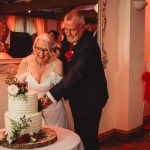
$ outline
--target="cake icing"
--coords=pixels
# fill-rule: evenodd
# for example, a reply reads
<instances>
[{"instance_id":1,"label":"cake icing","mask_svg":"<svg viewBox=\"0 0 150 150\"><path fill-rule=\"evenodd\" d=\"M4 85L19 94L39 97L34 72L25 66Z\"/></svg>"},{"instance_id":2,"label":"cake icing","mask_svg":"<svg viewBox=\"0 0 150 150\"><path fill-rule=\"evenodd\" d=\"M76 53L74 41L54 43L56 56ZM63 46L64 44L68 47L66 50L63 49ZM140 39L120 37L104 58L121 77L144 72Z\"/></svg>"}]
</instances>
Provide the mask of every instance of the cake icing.
<instances>
[{"instance_id":1,"label":"cake icing","mask_svg":"<svg viewBox=\"0 0 150 150\"><path fill-rule=\"evenodd\" d=\"M39 112L35 112L37 113L29 114L26 115L25 114L26 118L31 118L32 122L30 124L30 128L28 130L32 132L38 132L41 128L41 114ZM11 119L17 122L21 121L20 120L20 118L21 118L25 115L22 114L19 114L18 117L15 113L15 115L8 112L6 112L5 115L5 128L7 132L11 131L12 127L11 129L11 121L10 121Z\"/></svg>"},{"instance_id":2,"label":"cake icing","mask_svg":"<svg viewBox=\"0 0 150 150\"><path fill-rule=\"evenodd\" d=\"M38 106L37 101L38 97L37 99L37 93L33 91L29 91L25 94L26 95L22 97L20 96L15 96L15 97L9 94L8 95L8 109L9 113L13 114L17 113L18 115L18 113L21 114L29 114L36 113L37 111Z\"/></svg>"},{"instance_id":3,"label":"cake icing","mask_svg":"<svg viewBox=\"0 0 150 150\"><path fill-rule=\"evenodd\" d=\"M19 119L24 117L22 116L24 116L31 119L30 126L28 130L29 131L33 132L37 132L40 131L42 124L42 118L41 113L37 111L38 107L37 93L33 91L29 91L23 96L15 96L8 94L8 110L5 114L5 128L7 133L11 132L12 129L11 120L18 122L21 120Z\"/></svg>"}]
</instances>

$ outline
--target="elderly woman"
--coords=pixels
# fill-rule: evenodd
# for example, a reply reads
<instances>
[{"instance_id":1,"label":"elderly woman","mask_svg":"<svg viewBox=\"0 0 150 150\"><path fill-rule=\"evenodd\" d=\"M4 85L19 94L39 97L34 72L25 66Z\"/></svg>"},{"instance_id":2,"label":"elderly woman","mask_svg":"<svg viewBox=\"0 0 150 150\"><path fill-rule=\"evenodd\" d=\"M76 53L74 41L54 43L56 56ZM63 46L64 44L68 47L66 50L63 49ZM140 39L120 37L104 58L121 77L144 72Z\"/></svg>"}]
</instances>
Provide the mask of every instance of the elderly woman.
<instances>
[{"instance_id":1,"label":"elderly woman","mask_svg":"<svg viewBox=\"0 0 150 150\"><path fill-rule=\"evenodd\" d=\"M63 67L62 62L52 55L52 49L54 44L50 39L48 34L46 33L42 33L37 36L33 44L33 53L22 60L19 66L17 76L18 79L23 81L27 81L28 83L28 89L31 90L37 91L38 95L38 98L42 97L48 90L62 79L63 71ZM59 127L68 128L67 120L66 115L65 109L61 100L60 102L54 103L45 109L43 111L43 121L45 124Z\"/></svg>"}]
</instances>

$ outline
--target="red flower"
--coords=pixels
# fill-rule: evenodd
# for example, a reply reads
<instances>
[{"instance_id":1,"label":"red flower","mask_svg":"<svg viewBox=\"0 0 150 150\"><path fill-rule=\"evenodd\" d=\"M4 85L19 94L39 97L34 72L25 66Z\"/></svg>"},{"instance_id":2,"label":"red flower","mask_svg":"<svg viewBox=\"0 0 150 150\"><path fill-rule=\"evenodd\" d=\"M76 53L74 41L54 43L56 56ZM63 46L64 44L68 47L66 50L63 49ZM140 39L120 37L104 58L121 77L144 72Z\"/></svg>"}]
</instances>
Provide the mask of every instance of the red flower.
<instances>
[{"instance_id":1,"label":"red flower","mask_svg":"<svg viewBox=\"0 0 150 150\"><path fill-rule=\"evenodd\" d=\"M27 133L27 134L22 135L23 139L24 139L24 143L26 143L30 142L30 134Z\"/></svg>"},{"instance_id":2,"label":"red flower","mask_svg":"<svg viewBox=\"0 0 150 150\"><path fill-rule=\"evenodd\" d=\"M30 142L30 135L29 134L25 134L21 136L18 136L17 139L17 143L19 144L26 143Z\"/></svg>"},{"instance_id":3,"label":"red flower","mask_svg":"<svg viewBox=\"0 0 150 150\"><path fill-rule=\"evenodd\" d=\"M22 136L18 136L17 139L17 143L20 144L24 143L24 140Z\"/></svg>"},{"instance_id":4,"label":"red flower","mask_svg":"<svg viewBox=\"0 0 150 150\"><path fill-rule=\"evenodd\" d=\"M71 49L65 53L65 56L67 60L71 59L72 55L73 55L73 51Z\"/></svg>"},{"instance_id":5,"label":"red flower","mask_svg":"<svg viewBox=\"0 0 150 150\"><path fill-rule=\"evenodd\" d=\"M33 136L34 140L35 138L37 142L39 139L39 134L38 133L34 133Z\"/></svg>"}]
</instances>

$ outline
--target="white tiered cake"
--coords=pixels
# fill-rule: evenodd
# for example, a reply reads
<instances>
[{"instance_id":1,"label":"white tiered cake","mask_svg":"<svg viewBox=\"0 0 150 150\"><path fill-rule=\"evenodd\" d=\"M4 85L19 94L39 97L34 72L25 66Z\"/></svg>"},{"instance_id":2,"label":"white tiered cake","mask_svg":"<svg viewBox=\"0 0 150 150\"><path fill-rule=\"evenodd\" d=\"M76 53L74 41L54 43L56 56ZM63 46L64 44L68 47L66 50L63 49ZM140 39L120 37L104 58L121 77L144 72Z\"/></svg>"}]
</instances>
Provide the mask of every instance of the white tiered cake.
<instances>
[{"instance_id":1,"label":"white tiered cake","mask_svg":"<svg viewBox=\"0 0 150 150\"><path fill-rule=\"evenodd\" d=\"M6 80L5 79L5 83L9 85L8 88L8 110L5 114L5 132L2 139L0 139L0 146L16 149L28 149L42 147L46 146L53 143L57 140L57 136L55 131L52 130L48 127L42 127L42 116L41 112L37 112L40 107L40 104L38 108L38 101L37 93L33 91L28 91L27 88L27 83L25 82L22 83L17 80L14 76L8 76Z\"/></svg>"},{"instance_id":2,"label":"white tiered cake","mask_svg":"<svg viewBox=\"0 0 150 150\"><path fill-rule=\"evenodd\" d=\"M25 98L24 96L22 97L17 96L15 97L9 94L8 95L8 110L5 114L5 128L7 133L11 132L12 128L12 125L11 120L14 120L16 122L20 122L20 118L23 118L24 115L26 118L30 118L31 120L30 124L30 128L28 130L32 132L36 132L40 131L42 124L42 117L40 112L38 112L38 102L37 93L32 91L28 91L25 95Z\"/></svg>"}]
</instances>

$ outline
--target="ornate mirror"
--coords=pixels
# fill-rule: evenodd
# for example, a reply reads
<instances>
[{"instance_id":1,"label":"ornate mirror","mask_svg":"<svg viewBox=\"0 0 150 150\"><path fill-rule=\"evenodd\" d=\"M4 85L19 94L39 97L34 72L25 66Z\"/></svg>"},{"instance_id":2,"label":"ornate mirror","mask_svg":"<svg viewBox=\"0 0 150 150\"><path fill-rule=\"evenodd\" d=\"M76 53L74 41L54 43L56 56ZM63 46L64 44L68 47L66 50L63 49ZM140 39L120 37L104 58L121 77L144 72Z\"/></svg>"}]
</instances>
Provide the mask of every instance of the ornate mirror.
<instances>
[{"instance_id":1,"label":"ornate mirror","mask_svg":"<svg viewBox=\"0 0 150 150\"><path fill-rule=\"evenodd\" d=\"M73 6L78 5L89 5L98 4L98 42L101 48L101 51L102 61L105 69L108 61L107 59L107 55L104 44L104 39L106 24L106 18L105 14L106 4L106 0L74 0L76 1L66 0L65 3L61 0L44 0L46 1L40 0L2 0L4 1L0 1L0 14L3 15L7 15L14 16L12 15L27 17L41 17L39 18L45 17L56 18L61 18L67 9L69 9ZM7 99L6 85L4 82L5 78L11 73L11 74L15 74L17 71L18 66L21 60L21 58L16 58L10 59L9 60L7 56L5 59L0 57L0 91L0 95L3 99ZM1 101L0 113L0 117L3 118L2 116L7 109L7 101ZM0 128L4 127L4 121L1 121L0 126ZM89 11L88 10L88 15L90 14L93 18L93 14ZM34 12L32 13L28 13L29 10ZM24 24L28 23L25 20ZM1 56L2 51L1 53L0 51L0 56Z\"/></svg>"},{"instance_id":2,"label":"ornate mirror","mask_svg":"<svg viewBox=\"0 0 150 150\"><path fill-rule=\"evenodd\" d=\"M84 5L93 5L97 4L97 8L98 10L97 14L98 22L98 42L101 48L101 51L102 61L105 69L108 61L107 59L107 55L104 44L104 39L106 24L106 15L105 17L106 1L108 0L79 0L73 1L67 0L65 4L60 0L51 1L51 0L44 1L40 0L11 0L13 1L8 0L4 0L0 2L0 13L3 15L12 15L28 17L40 17L40 18L44 17L49 17L53 19L55 18L60 19L62 19L67 10L70 9L75 6ZM89 17L96 17L95 13L93 13L93 10L88 10L90 11L85 11L86 13ZM29 13L29 9L31 12L33 13ZM24 24L26 23L28 22L24 22ZM1 56L0 58L1 60Z\"/></svg>"},{"instance_id":3,"label":"ornate mirror","mask_svg":"<svg viewBox=\"0 0 150 150\"><path fill-rule=\"evenodd\" d=\"M107 55L107 51L105 50L104 41L105 32L107 20L106 18L106 14L105 13L107 0L100 0L99 3L100 8L99 13L99 20L100 18L99 24L100 22L99 29L100 32L99 33L100 41L99 39L100 43L98 44L100 44L101 52L101 57L104 68L106 68L106 64L108 63Z\"/></svg>"}]
</instances>

